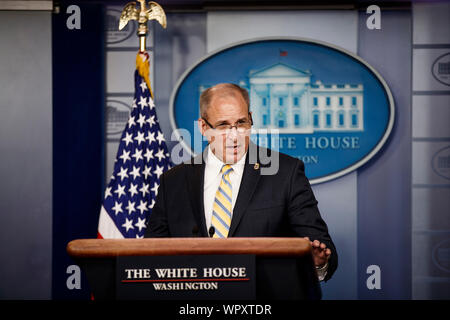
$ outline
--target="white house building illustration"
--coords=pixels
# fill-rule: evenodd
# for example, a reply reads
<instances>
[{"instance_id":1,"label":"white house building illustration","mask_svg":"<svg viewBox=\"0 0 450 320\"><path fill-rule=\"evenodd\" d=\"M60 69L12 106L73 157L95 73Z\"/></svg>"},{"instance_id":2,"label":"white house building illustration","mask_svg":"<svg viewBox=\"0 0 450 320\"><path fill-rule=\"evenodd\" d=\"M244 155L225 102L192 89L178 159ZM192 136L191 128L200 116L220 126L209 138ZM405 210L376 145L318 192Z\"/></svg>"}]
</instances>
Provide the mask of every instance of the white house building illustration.
<instances>
[{"instance_id":1,"label":"white house building illustration","mask_svg":"<svg viewBox=\"0 0 450 320\"><path fill-rule=\"evenodd\" d=\"M302 71L282 63L278 63L261 70L250 72L248 89L250 95L251 107L255 129L270 128L278 128L281 133L311 133L321 131L363 131L363 88L362 84L355 85L351 84L329 84L325 85L318 81L311 83L312 74L309 70Z\"/></svg>"},{"instance_id":2,"label":"white house building illustration","mask_svg":"<svg viewBox=\"0 0 450 320\"><path fill-rule=\"evenodd\" d=\"M300 133L354 131L364 131L363 114L363 84L323 84L319 80L311 84L311 72L297 69L282 63L278 63L256 71L249 71L248 81L242 80L239 85L249 90L252 115L255 129L276 128L281 133ZM200 86L200 92L206 89L206 86Z\"/></svg>"}]
</instances>

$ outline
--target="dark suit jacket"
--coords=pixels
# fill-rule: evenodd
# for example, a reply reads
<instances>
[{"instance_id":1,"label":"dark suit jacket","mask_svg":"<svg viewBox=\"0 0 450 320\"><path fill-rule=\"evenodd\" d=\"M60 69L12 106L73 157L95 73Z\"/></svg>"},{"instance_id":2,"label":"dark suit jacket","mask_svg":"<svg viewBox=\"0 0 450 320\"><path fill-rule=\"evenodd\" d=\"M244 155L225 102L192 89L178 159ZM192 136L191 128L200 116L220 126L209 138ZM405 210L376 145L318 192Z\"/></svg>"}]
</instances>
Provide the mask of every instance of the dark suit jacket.
<instances>
[{"instance_id":1,"label":"dark suit jacket","mask_svg":"<svg viewBox=\"0 0 450 320\"><path fill-rule=\"evenodd\" d=\"M338 258L336 250L328 231L327 225L321 217L317 206L317 202L311 189L309 182L304 173L304 164L300 160L281 153L265 149L273 157L279 154L279 168L277 173L273 175L261 175L261 168L269 165L260 163L260 168L256 169L249 159L248 151L238 196L233 213L228 237L305 237L325 243L332 252L329 261L329 266L325 280L329 279L337 267ZM205 163L198 158L188 163L183 163L162 174L157 198L148 222L146 237L188 237L197 236L204 237L208 236L205 220L203 201L203 192ZM202 159L207 159L204 151Z\"/></svg>"}]
</instances>

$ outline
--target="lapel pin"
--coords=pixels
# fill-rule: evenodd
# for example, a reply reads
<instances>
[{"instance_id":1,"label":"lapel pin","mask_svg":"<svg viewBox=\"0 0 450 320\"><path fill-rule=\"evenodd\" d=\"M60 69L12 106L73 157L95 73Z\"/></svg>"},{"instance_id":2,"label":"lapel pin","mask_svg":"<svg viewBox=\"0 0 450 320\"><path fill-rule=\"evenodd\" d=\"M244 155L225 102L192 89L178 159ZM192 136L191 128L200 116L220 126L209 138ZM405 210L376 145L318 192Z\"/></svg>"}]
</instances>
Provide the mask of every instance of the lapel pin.
<instances>
[{"instance_id":1,"label":"lapel pin","mask_svg":"<svg viewBox=\"0 0 450 320\"><path fill-rule=\"evenodd\" d=\"M258 164L260 163L255 163L254 168L256 170L258 170L260 165Z\"/></svg>"}]
</instances>

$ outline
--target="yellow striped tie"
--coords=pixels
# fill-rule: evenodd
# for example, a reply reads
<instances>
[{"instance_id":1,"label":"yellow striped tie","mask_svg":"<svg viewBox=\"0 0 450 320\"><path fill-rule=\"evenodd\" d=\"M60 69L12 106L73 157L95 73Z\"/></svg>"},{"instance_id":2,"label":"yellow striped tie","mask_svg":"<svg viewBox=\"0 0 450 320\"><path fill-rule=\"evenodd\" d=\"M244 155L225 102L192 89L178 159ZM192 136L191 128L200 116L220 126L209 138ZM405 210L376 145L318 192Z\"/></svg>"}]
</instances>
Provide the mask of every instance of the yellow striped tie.
<instances>
[{"instance_id":1,"label":"yellow striped tie","mask_svg":"<svg viewBox=\"0 0 450 320\"><path fill-rule=\"evenodd\" d=\"M227 238L231 222L232 204L232 188L230 179L229 175L233 170L230 165L224 165L221 170L222 178L218 189L216 193L213 205L213 210L211 224L215 229L215 234L214 232L213 238Z\"/></svg>"}]
</instances>

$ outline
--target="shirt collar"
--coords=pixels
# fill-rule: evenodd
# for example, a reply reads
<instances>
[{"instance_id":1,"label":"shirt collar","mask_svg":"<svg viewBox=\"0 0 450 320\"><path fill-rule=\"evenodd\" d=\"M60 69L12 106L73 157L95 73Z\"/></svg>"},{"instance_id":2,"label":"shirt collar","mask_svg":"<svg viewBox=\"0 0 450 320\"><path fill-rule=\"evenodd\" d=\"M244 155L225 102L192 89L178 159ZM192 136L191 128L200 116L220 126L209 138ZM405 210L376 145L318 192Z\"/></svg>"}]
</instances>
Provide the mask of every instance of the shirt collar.
<instances>
[{"instance_id":1,"label":"shirt collar","mask_svg":"<svg viewBox=\"0 0 450 320\"><path fill-rule=\"evenodd\" d=\"M215 172L221 173L220 172L224 164L221 160L216 157L212 151L209 145L208 144L208 148L206 166ZM239 172L243 171L244 165L245 165L245 161L248 150L246 152L239 161L234 164L230 165L236 173Z\"/></svg>"}]
</instances>

